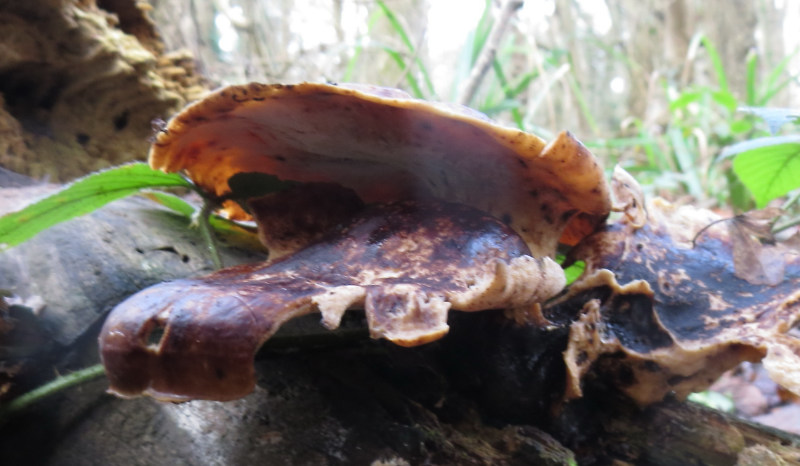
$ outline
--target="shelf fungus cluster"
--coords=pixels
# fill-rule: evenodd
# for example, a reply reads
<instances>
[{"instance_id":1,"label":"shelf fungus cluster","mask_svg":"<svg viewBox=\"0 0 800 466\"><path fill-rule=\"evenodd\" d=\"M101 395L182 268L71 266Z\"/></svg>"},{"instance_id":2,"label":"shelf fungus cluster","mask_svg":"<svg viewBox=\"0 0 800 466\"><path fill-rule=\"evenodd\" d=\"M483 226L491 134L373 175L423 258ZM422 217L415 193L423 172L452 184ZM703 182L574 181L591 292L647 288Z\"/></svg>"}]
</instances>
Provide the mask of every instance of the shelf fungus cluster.
<instances>
[{"instance_id":1,"label":"shelf fungus cluster","mask_svg":"<svg viewBox=\"0 0 800 466\"><path fill-rule=\"evenodd\" d=\"M149 155L153 168L186 174L234 219L254 219L270 256L267 263L232 267L207 276L159 284L142 291L115 307L100 335L101 352L113 393L123 396L149 395L164 400L210 399L229 400L249 394L255 383L253 356L287 319L318 312L325 327L336 329L346 309L364 309L371 336L409 347L426 343L446 335L448 310L507 309L516 322L569 331L564 346L567 399L580 396L588 378L600 378L645 405L673 392L680 396L706 388L719 374L744 360L762 360L776 381L800 395L800 344L787 333L800 317L800 253L779 244L770 247L722 222L704 229L719 218L702 209L678 208L657 200L646 204L637 183L618 168L609 187L595 157L567 132L548 143L533 135L495 125L474 110L413 99L399 91L377 87L316 84L280 85L253 84L224 88L176 115L158 135ZM562 268L552 260L559 244L570 246L569 260L585 260L586 272L566 290ZM607 223L613 192L620 219ZM755 271L745 271L750 261L760 262Z\"/></svg>"},{"instance_id":2,"label":"shelf fungus cluster","mask_svg":"<svg viewBox=\"0 0 800 466\"><path fill-rule=\"evenodd\" d=\"M252 84L225 88L179 113L157 137L149 155L152 168L186 173L202 190L221 201L230 218L254 218L271 258L265 264L231 267L203 277L160 284L139 292L113 309L100 335L101 355L114 393L127 397L144 394L165 400L207 399L226 400L247 395L255 384L253 357L258 348L289 318L319 311L324 326L336 329L346 309L364 308L371 335L408 347L436 340L448 332L447 315L449 309L467 311L506 308L522 321L534 319L540 304L561 292L566 282L561 267L552 260L559 242L574 244L603 224L611 208L609 188L594 156L568 132L548 144L537 136L493 124L483 115L467 108L415 100L400 91L376 87L317 84L279 85Z\"/></svg>"}]
</instances>

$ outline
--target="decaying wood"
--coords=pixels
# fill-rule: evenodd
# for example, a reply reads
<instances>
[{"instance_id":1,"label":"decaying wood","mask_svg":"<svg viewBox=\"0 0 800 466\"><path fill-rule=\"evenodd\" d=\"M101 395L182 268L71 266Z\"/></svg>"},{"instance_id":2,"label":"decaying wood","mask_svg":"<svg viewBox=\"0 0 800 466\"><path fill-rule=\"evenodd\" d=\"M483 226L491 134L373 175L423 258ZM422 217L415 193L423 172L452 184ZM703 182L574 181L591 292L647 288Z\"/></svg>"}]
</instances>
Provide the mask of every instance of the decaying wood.
<instances>
[{"instance_id":1,"label":"decaying wood","mask_svg":"<svg viewBox=\"0 0 800 466\"><path fill-rule=\"evenodd\" d=\"M76 0L40 0L30 1L0 0L0 147L0 166L33 176L65 181L98 169L140 158L146 153L154 119L164 119L206 90L204 79L196 75L192 58L183 52L163 53L163 47L153 24L135 0L80 1Z\"/></svg>"},{"instance_id":2,"label":"decaying wood","mask_svg":"<svg viewBox=\"0 0 800 466\"><path fill-rule=\"evenodd\" d=\"M568 464L573 457L581 464L607 464L615 460L636 464L732 464L747 458L779 457L789 464L800 459L800 438L743 422L696 405L667 401L642 409L598 380L584 387L585 397L554 410L565 380L562 355L567 339L566 330L551 331L516 326L498 312L491 311L451 317L451 333L439 342L415 348L403 348L366 338L359 313L347 313L342 331L318 345L314 335L329 335L314 317L299 321L257 356L258 387L250 397L227 403L197 401L176 405L146 399L122 400L104 394L108 382L101 380L63 394L15 418L0 429L0 456L14 464L233 464L281 462L296 464L368 464L377 460L406 464ZM54 368L63 371L96 361L97 324L109 307L132 292L164 277L198 274L209 267L196 232L186 228L186 220L139 199L114 203L90 216L70 221L0 255L1 287L40 296L45 305L40 315L45 322L58 316L51 327L58 347L46 357L27 362L33 370L17 383L50 378ZM249 257L234 249L225 258L229 265ZM66 277L57 282L46 277Z\"/></svg>"}]
</instances>

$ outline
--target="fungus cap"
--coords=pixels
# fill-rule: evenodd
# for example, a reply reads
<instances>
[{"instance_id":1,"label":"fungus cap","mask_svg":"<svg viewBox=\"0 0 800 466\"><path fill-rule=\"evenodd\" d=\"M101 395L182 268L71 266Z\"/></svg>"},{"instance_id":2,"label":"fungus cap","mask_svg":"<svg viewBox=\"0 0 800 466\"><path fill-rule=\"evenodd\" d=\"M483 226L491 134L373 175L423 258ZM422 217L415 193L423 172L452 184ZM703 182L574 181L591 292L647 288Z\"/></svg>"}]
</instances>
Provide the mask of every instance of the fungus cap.
<instances>
[{"instance_id":1,"label":"fungus cap","mask_svg":"<svg viewBox=\"0 0 800 466\"><path fill-rule=\"evenodd\" d=\"M559 238L572 245L604 221L610 210L609 190L601 167L591 153L567 131L548 144L534 135L494 124L478 111L452 104L433 103L412 98L400 90L361 85L340 85L305 83L294 85L250 84L223 88L180 112L156 138L149 155L151 167L169 172L184 171L198 186L218 198L231 193L230 178L240 173L264 173L284 181L334 183L352 190L366 203L385 202L406 199L431 198L472 206L506 222L525 240L535 257L553 255ZM245 218L244 212L230 202L225 209L233 218Z\"/></svg>"},{"instance_id":2,"label":"fungus cap","mask_svg":"<svg viewBox=\"0 0 800 466\"><path fill-rule=\"evenodd\" d=\"M246 395L254 385L253 355L288 319L318 311L326 328L335 329L346 309L363 308L371 336L409 347L432 341L446 334L448 310L474 311L506 308L520 321L536 320L540 303L559 293L566 284L562 269L552 259L560 236L574 242L600 225L611 209L607 186L595 158L567 132L548 144L536 136L492 124L485 116L464 107L415 100L400 91L373 87L306 84L290 86L253 84L222 89L178 114L156 138L150 154L151 166L167 171L184 171L202 189L221 200L246 200L270 253L269 263L228 268L207 276L159 284L138 293L113 309L100 335L101 354L114 393L125 396L144 394L171 401L195 398L226 400ZM243 175L249 183L276 182L280 190L254 198L239 187ZM234 218L246 215L238 204L227 202L224 209Z\"/></svg>"}]
</instances>

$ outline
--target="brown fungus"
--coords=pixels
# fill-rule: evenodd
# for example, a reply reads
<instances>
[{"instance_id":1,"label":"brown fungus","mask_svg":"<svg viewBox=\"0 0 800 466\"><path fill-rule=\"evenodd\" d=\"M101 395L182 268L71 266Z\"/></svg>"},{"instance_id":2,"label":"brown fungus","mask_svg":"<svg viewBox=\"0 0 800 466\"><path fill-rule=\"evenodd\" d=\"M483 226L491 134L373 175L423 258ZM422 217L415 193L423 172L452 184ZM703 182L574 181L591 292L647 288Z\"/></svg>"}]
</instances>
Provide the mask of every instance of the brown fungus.
<instances>
[{"instance_id":1,"label":"brown fungus","mask_svg":"<svg viewBox=\"0 0 800 466\"><path fill-rule=\"evenodd\" d=\"M254 84L225 88L182 111L159 133L150 153L150 166L167 171L182 171L211 196L226 201L225 210L232 218L248 218L252 212L271 255L267 264L232 267L204 277L159 284L135 295L113 309L100 335L101 354L114 392L125 397L146 394L165 400L206 399L227 400L246 395L254 385L253 355L288 318L319 311L325 327L336 328L345 309L364 308L372 336L410 347L434 340L447 333L447 310L511 309L519 320L534 320L539 304L557 294L566 283L561 268L552 260L559 240L572 245L602 225L611 208L609 190L596 159L569 133L562 133L550 144L533 135L491 124L483 115L463 107L419 101L400 91L375 87L302 84L289 86ZM246 211L229 198L244 197L235 189L241 178L261 175L281 189L263 197L247 199Z\"/></svg>"},{"instance_id":2,"label":"brown fungus","mask_svg":"<svg viewBox=\"0 0 800 466\"><path fill-rule=\"evenodd\" d=\"M682 397L707 388L725 371L744 361L762 361L773 380L800 395L800 340L787 332L800 320L800 252L779 243L771 247L780 258L783 275L779 281L767 283L741 278L735 267L735 239L719 216L707 210L688 206L677 207L657 198L645 206L641 190L628 174L618 168L612 185L624 215L622 219L586 239L569 254L586 262L586 273L562 296L548 304L543 311L545 317L570 327L569 341L564 356L567 367L567 399L581 396L584 378L591 374L616 386L642 405L659 401L670 392Z\"/></svg>"},{"instance_id":3,"label":"brown fungus","mask_svg":"<svg viewBox=\"0 0 800 466\"><path fill-rule=\"evenodd\" d=\"M604 221L610 210L609 190L602 170L594 156L568 132L561 133L549 144L535 135L496 125L474 110L451 104L440 104L414 99L401 91L362 85L337 86L325 84L271 85L253 84L225 88L186 108L169 122L165 132L159 133L150 153L150 166L169 172L185 171L199 187L219 197L231 193L230 178L243 173L262 173L293 182L331 183L353 190L365 203L388 202L400 199L432 198L468 205L504 220L526 241L535 257L552 255L561 234L572 245ZM235 218L246 216L234 203L227 203L227 213ZM269 227L264 225L264 234L269 235Z\"/></svg>"},{"instance_id":4,"label":"brown fungus","mask_svg":"<svg viewBox=\"0 0 800 466\"><path fill-rule=\"evenodd\" d=\"M253 357L257 349L288 319L319 310L324 326L336 329L345 310L355 307L364 308L372 337L384 338L406 347L433 341L447 332L447 313L450 308L467 311L509 307L524 312L535 302L553 295L563 287L563 274L557 264L529 256L527 246L504 224L470 207L445 203L423 203L407 201L367 208L354 218L350 226L334 229L318 242L294 254L266 264L231 267L201 278L172 281L148 288L119 305L106 322L101 339L103 359L114 393L126 396L145 394L168 400L199 398L222 400L237 398L251 392L254 382Z\"/></svg>"}]
</instances>

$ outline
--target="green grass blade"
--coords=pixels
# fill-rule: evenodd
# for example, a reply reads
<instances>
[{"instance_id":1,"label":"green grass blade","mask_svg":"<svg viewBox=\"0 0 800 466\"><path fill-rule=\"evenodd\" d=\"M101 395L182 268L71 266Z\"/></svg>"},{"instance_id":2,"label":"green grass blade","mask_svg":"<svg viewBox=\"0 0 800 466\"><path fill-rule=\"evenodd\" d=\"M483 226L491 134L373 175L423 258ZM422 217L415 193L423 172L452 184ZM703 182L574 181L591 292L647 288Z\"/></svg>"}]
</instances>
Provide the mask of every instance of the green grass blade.
<instances>
[{"instance_id":1,"label":"green grass blade","mask_svg":"<svg viewBox=\"0 0 800 466\"><path fill-rule=\"evenodd\" d=\"M573 75L570 72L566 77L568 83L575 97L583 115L587 122L593 134L598 134L600 133L598 124L593 116L583 93L577 81Z\"/></svg>"},{"instance_id":2,"label":"green grass blade","mask_svg":"<svg viewBox=\"0 0 800 466\"><path fill-rule=\"evenodd\" d=\"M473 30L469 32L461 48L457 62L455 75L451 87L450 96L450 100L456 101L459 90L465 81L469 78L472 69L487 39L492 26L491 7L491 0L486 0L483 12L478 22Z\"/></svg>"},{"instance_id":3,"label":"green grass blade","mask_svg":"<svg viewBox=\"0 0 800 466\"><path fill-rule=\"evenodd\" d=\"M0 218L0 250L20 244L46 229L61 222L89 213L110 202L149 188L182 187L193 188L192 184L178 174L168 174L154 170L144 163L134 163L94 173L76 181L58 192L17 212L10 213Z\"/></svg>"},{"instance_id":4,"label":"green grass blade","mask_svg":"<svg viewBox=\"0 0 800 466\"><path fill-rule=\"evenodd\" d=\"M793 59L800 51L800 47L795 49L792 53L782 59L779 63L768 75L760 91L756 104L759 106L764 106L768 104L771 99L787 85L792 82L795 76L791 76L783 80L779 79L784 75L788 66Z\"/></svg>"},{"instance_id":5,"label":"green grass blade","mask_svg":"<svg viewBox=\"0 0 800 466\"><path fill-rule=\"evenodd\" d=\"M764 106L768 104L775 96L777 94L790 84L794 82L795 78L790 76L770 88L764 92L759 99L760 106Z\"/></svg>"},{"instance_id":6,"label":"green grass blade","mask_svg":"<svg viewBox=\"0 0 800 466\"><path fill-rule=\"evenodd\" d=\"M492 7L491 0L486 0L482 14L475 29L474 39L471 44L470 67L475 64L483 49L487 41L493 25L493 18L491 12Z\"/></svg>"},{"instance_id":7,"label":"green grass blade","mask_svg":"<svg viewBox=\"0 0 800 466\"><path fill-rule=\"evenodd\" d=\"M404 73L412 94L417 98L422 99L426 98L413 74L407 69L408 65L405 60L403 54L385 45L383 49L392 59Z\"/></svg>"},{"instance_id":8,"label":"green grass blade","mask_svg":"<svg viewBox=\"0 0 800 466\"><path fill-rule=\"evenodd\" d=\"M756 94L756 74L758 59L758 54L753 52L748 54L746 65L746 104L749 106L755 106L757 97Z\"/></svg>"},{"instance_id":9,"label":"green grass blade","mask_svg":"<svg viewBox=\"0 0 800 466\"><path fill-rule=\"evenodd\" d=\"M191 219L192 217L198 209L188 202L181 198L172 194L161 192L150 192L145 194L145 197L149 198L177 213L187 218Z\"/></svg>"},{"instance_id":10,"label":"green grass blade","mask_svg":"<svg viewBox=\"0 0 800 466\"><path fill-rule=\"evenodd\" d=\"M701 199L704 197L701 183L698 176L698 170L694 167L697 165L695 159L691 154L695 151L690 150L687 144L687 140L679 129L675 127L668 128L668 134L674 153L675 161L682 176L683 181L688 193L697 199Z\"/></svg>"},{"instance_id":11,"label":"green grass blade","mask_svg":"<svg viewBox=\"0 0 800 466\"><path fill-rule=\"evenodd\" d=\"M571 284L584 273L585 269L585 262L579 261L564 269L565 277L566 275L567 284Z\"/></svg>"},{"instance_id":12,"label":"green grass blade","mask_svg":"<svg viewBox=\"0 0 800 466\"><path fill-rule=\"evenodd\" d=\"M718 84L721 90L728 92L729 90L726 74L719 54L716 48L706 36L702 36L700 40L708 54L717 78Z\"/></svg>"},{"instance_id":13,"label":"green grass blade","mask_svg":"<svg viewBox=\"0 0 800 466\"><path fill-rule=\"evenodd\" d=\"M431 96L435 95L435 89L426 68L419 57L417 56L416 49L405 29L393 11L388 7L384 1L378 0L377 4L384 14L392 27L398 35L403 43L406 47L411 55L416 57L415 61L424 80L429 94ZM420 98L425 98L421 94ZM401 67L405 70L405 66ZM408 75L411 73L405 73Z\"/></svg>"},{"instance_id":14,"label":"green grass blade","mask_svg":"<svg viewBox=\"0 0 800 466\"><path fill-rule=\"evenodd\" d=\"M197 214L199 208L179 197L168 193L154 191L146 193L145 196L172 210L188 219L193 219ZM233 233L240 234L245 233L256 236L256 230L217 215L212 214L209 218L209 224L215 231L223 233Z\"/></svg>"},{"instance_id":15,"label":"green grass blade","mask_svg":"<svg viewBox=\"0 0 800 466\"><path fill-rule=\"evenodd\" d=\"M357 63L364 48L359 41L358 45L356 45L353 55L348 62L341 82L351 82L354 74ZM367 25L367 33L366 35L368 38L379 18L383 16L382 10L376 10L370 14Z\"/></svg>"},{"instance_id":16,"label":"green grass blade","mask_svg":"<svg viewBox=\"0 0 800 466\"><path fill-rule=\"evenodd\" d=\"M503 93L503 102L509 101L513 101L516 96L517 95L513 94L514 89L511 88L499 61L495 58L493 61L492 66L495 74L501 86ZM509 108L510 109L514 122L518 129L523 130L524 126L523 117L517 105Z\"/></svg>"}]
</instances>

